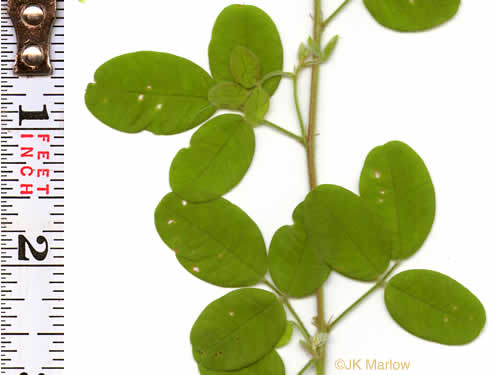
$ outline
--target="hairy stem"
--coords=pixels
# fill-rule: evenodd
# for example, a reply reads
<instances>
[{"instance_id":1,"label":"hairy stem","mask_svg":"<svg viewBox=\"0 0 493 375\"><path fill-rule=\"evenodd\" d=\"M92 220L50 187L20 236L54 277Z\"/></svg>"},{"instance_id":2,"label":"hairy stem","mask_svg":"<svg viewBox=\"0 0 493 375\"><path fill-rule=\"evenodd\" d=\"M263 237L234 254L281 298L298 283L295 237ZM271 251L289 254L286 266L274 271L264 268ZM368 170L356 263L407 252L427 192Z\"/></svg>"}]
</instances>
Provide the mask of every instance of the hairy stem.
<instances>
[{"instance_id":1,"label":"hairy stem","mask_svg":"<svg viewBox=\"0 0 493 375\"><path fill-rule=\"evenodd\" d=\"M265 120L263 120L262 124L270 127L296 140L302 144L305 145L304 138L293 133L269 121Z\"/></svg>"},{"instance_id":2,"label":"hairy stem","mask_svg":"<svg viewBox=\"0 0 493 375\"><path fill-rule=\"evenodd\" d=\"M347 5L352 1L350 0L346 0L327 18L322 24L322 28L326 28L329 23L344 9L346 5Z\"/></svg>"},{"instance_id":3,"label":"hairy stem","mask_svg":"<svg viewBox=\"0 0 493 375\"><path fill-rule=\"evenodd\" d=\"M268 286L277 294L282 298L283 302L286 306L295 319L298 327L301 331L306 340L310 341L311 337L310 333L308 331L299 316L290 303L287 297L271 283L267 280L262 281Z\"/></svg>"},{"instance_id":4,"label":"hairy stem","mask_svg":"<svg viewBox=\"0 0 493 375\"><path fill-rule=\"evenodd\" d=\"M384 276L377 281L375 285L371 288L351 305L332 322L329 326L329 330L332 330L337 324L342 319L350 312L355 308L369 296L382 286L383 286L385 282L388 278L395 270L400 264L400 262L396 262Z\"/></svg>"},{"instance_id":5,"label":"hairy stem","mask_svg":"<svg viewBox=\"0 0 493 375\"><path fill-rule=\"evenodd\" d=\"M309 117L306 141L305 143L307 156L309 185L311 191L317 186L317 180L315 160L315 139L317 112L318 96L320 69L320 64L315 64L311 66L311 83L310 94ZM322 29L321 14L321 0L314 0L314 14L313 39L317 46L321 46ZM326 330L323 286L318 289L316 294L317 306L317 322L319 332L325 332ZM325 375L325 363L326 345L324 344L319 349L319 356L316 364L317 370L317 375Z\"/></svg>"}]
</instances>

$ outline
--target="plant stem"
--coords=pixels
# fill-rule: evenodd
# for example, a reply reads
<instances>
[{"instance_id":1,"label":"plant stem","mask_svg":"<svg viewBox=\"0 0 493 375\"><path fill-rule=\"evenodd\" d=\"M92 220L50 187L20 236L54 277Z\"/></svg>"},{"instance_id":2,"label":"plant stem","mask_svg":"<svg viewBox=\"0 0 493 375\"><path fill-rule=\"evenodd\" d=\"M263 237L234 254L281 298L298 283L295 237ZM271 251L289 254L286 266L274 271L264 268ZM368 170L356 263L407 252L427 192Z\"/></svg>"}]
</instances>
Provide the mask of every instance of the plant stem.
<instances>
[{"instance_id":1,"label":"plant stem","mask_svg":"<svg viewBox=\"0 0 493 375\"><path fill-rule=\"evenodd\" d=\"M315 159L315 136L317 112L320 64L315 64L311 66L311 81L310 96L309 117L307 133L305 145L307 157L309 185L311 191L317 186L317 181ZM321 0L314 0L314 14L313 39L317 46L321 46L322 29L321 14ZM326 332L324 297L323 286L318 289L316 294L317 304L317 314L318 328L319 332ZM325 375L325 363L326 345L324 344L319 349L319 357L316 364L317 368L317 375Z\"/></svg>"},{"instance_id":2,"label":"plant stem","mask_svg":"<svg viewBox=\"0 0 493 375\"><path fill-rule=\"evenodd\" d=\"M299 142L303 145L305 144L304 139L304 138L293 133L271 122L264 119L262 123L262 124L270 127L276 130L281 132L286 135L294 139Z\"/></svg>"},{"instance_id":3,"label":"plant stem","mask_svg":"<svg viewBox=\"0 0 493 375\"><path fill-rule=\"evenodd\" d=\"M286 306L295 319L297 323L297 324L306 340L310 341L311 337L310 334L303 323L299 316L294 309L290 303L287 297L271 283L267 280L262 281L268 286L277 294L283 299L283 302Z\"/></svg>"},{"instance_id":4,"label":"plant stem","mask_svg":"<svg viewBox=\"0 0 493 375\"><path fill-rule=\"evenodd\" d=\"M344 9L346 5L348 5L351 0L346 0L327 18L322 24L322 28L324 28L325 29L332 20Z\"/></svg>"},{"instance_id":5,"label":"plant stem","mask_svg":"<svg viewBox=\"0 0 493 375\"><path fill-rule=\"evenodd\" d=\"M396 262L390 270L371 288L363 295L351 305L332 322L329 327L329 330L332 330L335 325L344 317L362 302L369 296L384 284L387 279L400 264L400 262Z\"/></svg>"},{"instance_id":6,"label":"plant stem","mask_svg":"<svg viewBox=\"0 0 493 375\"><path fill-rule=\"evenodd\" d=\"M311 359L303 368L298 374L299 375L301 375L312 366L315 360L313 359Z\"/></svg>"},{"instance_id":7,"label":"plant stem","mask_svg":"<svg viewBox=\"0 0 493 375\"><path fill-rule=\"evenodd\" d=\"M306 141L306 148L308 165L309 183L310 190L313 190L317 185L315 159L315 147L314 142L316 126L316 122L318 99L318 93L320 65L315 64L311 66L311 77L310 100L309 117ZM314 24L313 39L319 46L321 42L321 0L314 0L314 6L315 10L314 15Z\"/></svg>"}]
</instances>

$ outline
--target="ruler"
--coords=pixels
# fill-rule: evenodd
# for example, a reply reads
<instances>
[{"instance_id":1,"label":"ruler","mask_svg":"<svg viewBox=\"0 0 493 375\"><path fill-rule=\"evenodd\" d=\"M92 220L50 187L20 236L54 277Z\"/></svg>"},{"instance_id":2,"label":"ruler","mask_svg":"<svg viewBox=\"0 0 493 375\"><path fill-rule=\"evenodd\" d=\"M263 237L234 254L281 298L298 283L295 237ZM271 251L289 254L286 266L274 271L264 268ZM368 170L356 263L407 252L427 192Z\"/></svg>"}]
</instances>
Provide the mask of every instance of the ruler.
<instances>
[{"instance_id":1,"label":"ruler","mask_svg":"<svg viewBox=\"0 0 493 375\"><path fill-rule=\"evenodd\" d=\"M1 307L1 374L18 375L63 374L64 365L64 100L64 1L38 0L42 3L56 5L56 14L45 50L49 51L43 76L28 76L22 75L18 54L18 37L7 8L15 1L22 6L36 4L36 0L1 0L1 242ZM30 21L37 22L37 13L33 12Z\"/></svg>"}]
</instances>

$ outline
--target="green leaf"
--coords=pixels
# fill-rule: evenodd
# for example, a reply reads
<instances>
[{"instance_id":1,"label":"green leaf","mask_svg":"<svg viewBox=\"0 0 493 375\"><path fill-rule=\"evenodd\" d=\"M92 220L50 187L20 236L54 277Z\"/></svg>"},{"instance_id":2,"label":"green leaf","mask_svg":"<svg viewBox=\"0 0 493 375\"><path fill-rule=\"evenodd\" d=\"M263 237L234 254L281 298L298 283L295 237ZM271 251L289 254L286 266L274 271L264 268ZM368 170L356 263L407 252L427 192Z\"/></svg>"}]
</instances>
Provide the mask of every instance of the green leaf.
<instances>
[{"instance_id":1,"label":"green leaf","mask_svg":"<svg viewBox=\"0 0 493 375\"><path fill-rule=\"evenodd\" d=\"M324 50L323 55L323 60L326 61L330 58L333 53L338 42L338 35L336 35L329 41Z\"/></svg>"},{"instance_id":2,"label":"green leaf","mask_svg":"<svg viewBox=\"0 0 493 375\"><path fill-rule=\"evenodd\" d=\"M156 134L175 134L191 129L205 121L215 113L215 108L209 103L208 93L214 82L210 76L201 68L195 64L183 58L169 54L153 52L137 52L120 56L110 60L98 68L94 78L95 82L88 85L85 97L86 105L93 115L108 126L124 132L133 133L148 130Z\"/></svg>"},{"instance_id":3,"label":"green leaf","mask_svg":"<svg viewBox=\"0 0 493 375\"><path fill-rule=\"evenodd\" d=\"M210 370L199 364L199 370L201 375L285 375L285 369L284 364L277 352L273 351L272 352L256 363L249 367L234 371L216 371Z\"/></svg>"},{"instance_id":4,"label":"green leaf","mask_svg":"<svg viewBox=\"0 0 493 375\"><path fill-rule=\"evenodd\" d=\"M351 192L341 187L333 185L321 185L311 192L307 197L304 204L305 227L310 245L317 250L328 265L341 274L360 280L374 280L387 269L391 258L389 236L377 215L364 200Z\"/></svg>"},{"instance_id":5,"label":"green leaf","mask_svg":"<svg viewBox=\"0 0 493 375\"><path fill-rule=\"evenodd\" d=\"M381 216L392 235L392 259L401 259L410 257L421 247L431 230L435 214L435 193L431 178L423 161L416 152L407 145L401 142L393 141L372 150L369 154L365 162L360 179L360 191L361 197L368 201Z\"/></svg>"},{"instance_id":6,"label":"green leaf","mask_svg":"<svg viewBox=\"0 0 493 375\"><path fill-rule=\"evenodd\" d=\"M231 72L236 82L237 82L246 88L253 88L260 78L260 63L256 55L250 50L242 46L238 46L233 49L231 56Z\"/></svg>"},{"instance_id":7,"label":"green leaf","mask_svg":"<svg viewBox=\"0 0 493 375\"><path fill-rule=\"evenodd\" d=\"M170 193L162 199L155 212L155 224L158 232L163 241L174 251L179 262L193 275L212 284L225 287L237 287L255 285L264 277L267 271L267 254L262 234L257 226L243 210L222 198L207 203L195 204L184 201L174 193Z\"/></svg>"},{"instance_id":8,"label":"green leaf","mask_svg":"<svg viewBox=\"0 0 493 375\"><path fill-rule=\"evenodd\" d=\"M304 63L309 56L310 58L310 51L304 43L301 43L298 50L298 62L300 65Z\"/></svg>"},{"instance_id":9,"label":"green leaf","mask_svg":"<svg viewBox=\"0 0 493 375\"><path fill-rule=\"evenodd\" d=\"M394 30L408 32L421 31L430 29L440 25L454 17L457 12L460 5L460 0L364 0L365 5L373 17L382 25Z\"/></svg>"},{"instance_id":10,"label":"green leaf","mask_svg":"<svg viewBox=\"0 0 493 375\"><path fill-rule=\"evenodd\" d=\"M308 46L310 49L313 55L318 58L322 55L320 47L314 40L312 37L309 37L308 42Z\"/></svg>"},{"instance_id":11,"label":"green leaf","mask_svg":"<svg viewBox=\"0 0 493 375\"><path fill-rule=\"evenodd\" d=\"M231 56L234 49L239 46L247 48L258 58L260 65L260 77L272 72L282 70L283 64L283 50L281 40L275 24L267 14L255 6L234 4L224 9L218 17L213 28L212 37L209 47L209 58L210 68L213 76L218 82L234 80L230 65ZM271 79L263 86L271 96L278 87L281 77Z\"/></svg>"},{"instance_id":12,"label":"green leaf","mask_svg":"<svg viewBox=\"0 0 493 375\"><path fill-rule=\"evenodd\" d=\"M309 246L304 226L304 222L303 203L296 208L293 217L294 225L281 227L274 235L271 242L268 255L269 269L272 279L276 285L282 292L291 297L305 297L314 293L327 279L330 273L330 269L322 260L320 256L314 248Z\"/></svg>"},{"instance_id":13,"label":"green leaf","mask_svg":"<svg viewBox=\"0 0 493 375\"><path fill-rule=\"evenodd\" d=\"M385 302L388 310L393 319L403 328L412 334L426 340L448 345L464 345L476 339L484 327L486 320L486 315L483 305L472 293L458 282L447 276L437 272L426 270L409 270L401 273L393 277L387 284L385 291Z\"/></svg>"},{"instance_id":14,"label":"green leaf","mask_svg":"<svg viewBox=\"0 0 493 375\"><path fill-rule=\"evenodd\" d=\"M251 365L267 355L273 350L285 331L286 323L286 315L283 307L275 295L264 290L250 288L233 291L213 302L200 314L191 331L191 340L194 356L197 362L208 369L219 371L231 371L240 369Z\"/></svg>"},{"instance_id":15,"label":"green leaf","mask_svg":"<svg viewBox=\"0 0 493 375\"><path fill-rule=\"evenodd\" d=\"M246 103L244 107L245 119L252 125L259 125L264 119L268 111L270 103L270 98L268 93L262 88L258 87L253 90Z\"/></svg>"},{"instance_id":16,"label":"green leaf","mask_svg":"<svg viewBox=\"0 0 493 375\"><path fill-rule=\"evenodd\" d=\"M255 150L255 136L252 128L240 115L226 114L214 118L202 126L191 138L190 147L179 151L172 163L170 170L170 183L172 190L186 200L193 202L202 202L216 199L229 191L241 181L250 166Z\"/></svg>"},{"instance_id":17,"label":"green leaf","mask_svg":"<svg viewBox=\"0 0 493 375\"><path fill-rule=\"evenodd\" d=\"M276 346L276 348L280 348L286 346L291 340L293 332L294 327L293 322L289 321L288 321L286 325L286 327L285 331L283 335L279 341Z\"/></svg>"},{"instance_id":18,"label":"green leaf","mask_svg":"<svg viewBox=\"0 0 493 375\"><path fill-rule=\"evenodd\" d=\"M248 91L241 86L234 82L222 82L212 88L209 92L208 97L210 102L219 108L230 109L234 110L239 109L243 106L248 97Z\"/></svg>"}]
</instances>

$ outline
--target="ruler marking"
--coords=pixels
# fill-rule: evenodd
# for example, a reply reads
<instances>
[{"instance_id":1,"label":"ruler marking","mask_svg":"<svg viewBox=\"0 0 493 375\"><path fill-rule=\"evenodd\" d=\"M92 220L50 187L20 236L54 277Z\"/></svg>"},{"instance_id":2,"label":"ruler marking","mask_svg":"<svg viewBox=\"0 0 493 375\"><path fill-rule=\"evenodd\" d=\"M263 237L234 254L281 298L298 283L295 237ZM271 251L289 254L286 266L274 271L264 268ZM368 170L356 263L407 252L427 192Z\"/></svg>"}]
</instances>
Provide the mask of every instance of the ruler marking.
<instances>
[{"instance_id":1,"label":"ruler marking","mask_svg":"<svg viewBox=\"0 0 493 375\"><path fill-rule=\"evenodd\" d=\"M51 59L55 74L50 77L17 77L13 72L17 44L10 19L7 14L7 0L1 0L1 64L0 93L1 105L0 164L1 238L0 287L1 303L0 310L1 356L1 374L10 375L39 374L52 375L64 372L64 271L63 243L64 239L64 162L64 16L63 1L57 1L57 12L51 43ZM26 167L37 169L50 169L49 176L38 178L21 175L20 169ZM45 105L47 120L20 118L28 111L41 111ZM24 147L33 148L34 158L20 157ZM32 185L33 194L22 193L21 184ZM32 320L32 314L36 325L22 323L25 319ZM19 236L24 236L26 241L21 250ZM49 135L49 141L43 142L38 136ZM36 160L38 150L44 153L41 160ZM49 189L39 191L35 189L48 185ZM37 285L38 290L33 294L32 285ZM21 138L29 133L33 138Z\"/></svg>"}]
</instances>

